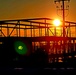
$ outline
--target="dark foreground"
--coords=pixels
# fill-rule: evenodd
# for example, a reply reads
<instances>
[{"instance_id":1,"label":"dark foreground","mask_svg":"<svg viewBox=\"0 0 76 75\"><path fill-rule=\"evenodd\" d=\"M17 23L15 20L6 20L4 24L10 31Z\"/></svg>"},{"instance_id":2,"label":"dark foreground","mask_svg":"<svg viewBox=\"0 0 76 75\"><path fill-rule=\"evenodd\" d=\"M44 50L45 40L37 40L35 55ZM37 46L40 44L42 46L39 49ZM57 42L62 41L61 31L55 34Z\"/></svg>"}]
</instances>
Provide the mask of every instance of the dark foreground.
<instances>
[{"instance_id":1,"label":"dark foreground","mask_svg":"<svg viewBox=\"0 0 76 75\"><path fill-rule=\"evenodd\" d=\"M42 74L49 75L62 75L67 74L65 75L72 74L76 74L76 65L74 64L68 64L70 63L66 64L58 63L53 63L55 64L41 65L28 66L24 67L15 67L17 66L13 67L0 67L0 75L1 75L5 74L3 75L7 74L11 74L9 75L14 74L18 74L23 75L21 74L30 75L35 75L33 74L37 75L38 74L39 75L40 74L44 75Z\"/></svg>"}]
</instances>

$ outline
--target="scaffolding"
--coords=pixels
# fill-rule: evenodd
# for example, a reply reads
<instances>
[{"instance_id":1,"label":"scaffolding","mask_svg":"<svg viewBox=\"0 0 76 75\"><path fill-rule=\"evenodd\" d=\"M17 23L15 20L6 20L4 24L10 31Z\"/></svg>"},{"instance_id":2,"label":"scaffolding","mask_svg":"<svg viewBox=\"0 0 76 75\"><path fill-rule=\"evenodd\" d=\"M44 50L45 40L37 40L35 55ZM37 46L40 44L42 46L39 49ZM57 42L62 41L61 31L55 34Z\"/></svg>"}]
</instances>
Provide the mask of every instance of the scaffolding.
<instances>
[{"instance_id":1,"label":"scaffolding","mask_svg":"<svg viewBox=\"0 0 76 75\"><path fill-rule=\"evenodd\" d=\"M0 21L0 38L7 37L21 37L28 38L32 43L33 48L33 52L38 48L44 48L44 52L45 50L48 54L50 59L49 58L49 62L53 62L53 58L55 63L56 62L62 59L59 58L65 59L64 58L64 54L66 54L67 56L67 53L69 58L72 52L73 53L74 53L73 57L76 57L76 53L75 55L76 49L76 23L74 22L65 21L65 28L62 23L61 25L57 27L53 25L53 19L47 18L35 18L31 19L26 19L10 20L6 20ZM63 37L63 26L65 29L65 37ZM62 20L61 22L63 23Z\"/></svg>"}]
</instances>

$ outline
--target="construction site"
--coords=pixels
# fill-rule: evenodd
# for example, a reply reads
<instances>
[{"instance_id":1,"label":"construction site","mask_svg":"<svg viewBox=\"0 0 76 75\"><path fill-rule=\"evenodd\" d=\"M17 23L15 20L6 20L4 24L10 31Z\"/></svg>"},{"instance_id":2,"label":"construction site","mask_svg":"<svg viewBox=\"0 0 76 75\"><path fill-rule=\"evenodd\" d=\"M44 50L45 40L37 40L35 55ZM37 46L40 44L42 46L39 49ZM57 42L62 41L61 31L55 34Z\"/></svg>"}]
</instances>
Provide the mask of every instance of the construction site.
<instances>
[{"instance_id":1,"label":"construction site","mask_svg":"<svg viewBox=\"0 0 76 75\"><path fill-rule=\"evenodd\" d=\"M12 61L16 61L21 60L20 61L24 60L25 56L27 56L27 57L37 52L37 50L41 50L43 52L47 54L47 58L45 56L44 60L46 58L47 60L46 62L50 64L53 64L53 62L55 66L56 63L61 63L74 64L72 65L70 66L75 66L76 60L76 22L65 21L64 8L64 2L66 1L70 1L68 0L55 0L55 2L62 2L63 4L63 21L61 21L61 25L57 27L53 25L53 20L55 19L47 18L39 18L23 19L7 20L1 20L0 23L0 41L1 57L2 63L7 60L8 61L12 62ZM16 41L18 41L17 44L19 45L14 45L18 47L16 48L14 48L13 43ZM20 40L22 43L23 41L26 46L26 47L24 47L24 45L23 44L19 44L19 42ZM36 56L32 57L36 59L31 60L33 61L38 60L36 57L38 56ZM41 63L42 58L41 60L40 58L43 56L40 56L39 59L40 60L36 62ZM3 53L6 54L3 57ZM28 49L24 49L26 48L27 46L27 48ZM20 51L20 52L18 51L19 49ZM16 51L16 53L13 52ZM71 65L67 65L69 66ZM5 50L5 53L4 52ZM19 56L21 57L18 57ZM10 60L11 58L11 61Z\"/></svg>"}]
</instances>

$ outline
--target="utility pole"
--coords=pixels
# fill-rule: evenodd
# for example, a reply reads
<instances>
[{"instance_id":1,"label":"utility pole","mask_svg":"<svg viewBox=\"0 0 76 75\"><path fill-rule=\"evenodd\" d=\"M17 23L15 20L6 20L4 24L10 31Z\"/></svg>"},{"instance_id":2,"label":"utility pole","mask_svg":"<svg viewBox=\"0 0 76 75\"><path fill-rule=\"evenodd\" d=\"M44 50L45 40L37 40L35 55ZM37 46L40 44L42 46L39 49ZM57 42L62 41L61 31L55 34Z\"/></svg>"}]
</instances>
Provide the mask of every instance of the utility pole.
<instances>
[{"instance_id":1,"label":"utility pole","mask_svg":"<svg viewBox=\"0 0 76 75\"><path fill-rule=\"evenodd\" d=\"M68 2L69 4L70 0L54 0L55 4L59 4L56 6L58 8L56 9L60 11L61 9L62 13L63 25L63 36L64 38L66 33L65 30L65 10L68 10L69 6L70 5L65 5L65 2ZM59 5L61 6L58 6Z\"/></svg>"},{"instance_id":2,"label":"utility pole","mask_svg":"<svg viewBox=\"0 0 76 75\"><path fill-rule=\"evenodd\" d=\"M62 0L62 5L63 17L63 37L65 37L65 15L64 4L64 0Z\"/></svg>"}]
</instances>

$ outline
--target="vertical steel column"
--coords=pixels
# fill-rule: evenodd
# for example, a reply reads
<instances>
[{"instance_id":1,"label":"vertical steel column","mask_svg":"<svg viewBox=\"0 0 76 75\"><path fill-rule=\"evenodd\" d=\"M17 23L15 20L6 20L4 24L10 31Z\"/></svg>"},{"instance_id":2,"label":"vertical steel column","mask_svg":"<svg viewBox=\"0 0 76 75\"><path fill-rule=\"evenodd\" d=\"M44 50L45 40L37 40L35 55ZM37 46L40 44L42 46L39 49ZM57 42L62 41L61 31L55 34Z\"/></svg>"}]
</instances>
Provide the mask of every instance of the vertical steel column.
<instances>
[{"instance_id":1,"label":"vertical steel column","mask_svg":"<svg viewBox=\"0 0 76 75\"><path fill-rule=\"evenodd\" d=\"M19 29L19 38L20 36L20 21L18 21Z\"/></svg>"},{"instance_id":2,"label":"vertical steel column","mask_svg":"<svg viewBox=\"0 0 76 75\"><path fill-rule=\"evenodd\" d=\"M30 21L30 26L31 30L30 28L31 34L30 32L32 38L32 23Z\"/></svg>"},{"instance_id":3,"label":"vertical steel column","mask_svg":"<svg viewBox=\"0 0 76 75\"><path fill-rule=\"evenodd\" d=\"M0 26L0 37L2 37L2 24L0 24L1 28Z\"/></svg>"},{"instance_id":4,"label":"vertical steel column","mask_svg":"<svg viewBox=\"0 0 76 75\"><path fill-rule=\"evenodd\" d=\"M26 27L25 25L24 32L24 37L27 37L27 32Z\"/></svg>"},{"instance_id":5,"label":"vertical steel column","mask_svg":"<svg viewBox=\"0 0 76 75\"><path fill-rule=\"evenodd\" d=\"M9 28L7 23L7 36L9 36Z\"/></svg>"},{"instance_id":6,"label":"vertical steel column","mask_svg":"<svg viewBox=\"0 0 76 75\"><path fill-rule=\"evenodd\" d=\"M45 37L46 35L46 18L45 20Z\"/></svg>"},{"instance_id":7,"label":"vertical steel column","mask_svg":"<svg viewBox=\"0 0 76 75\"><path fill-rule=\"evenodd\" d=\"M16 34L18 38L18 29L16 27Z\"/></svg>"}]
</instances>

